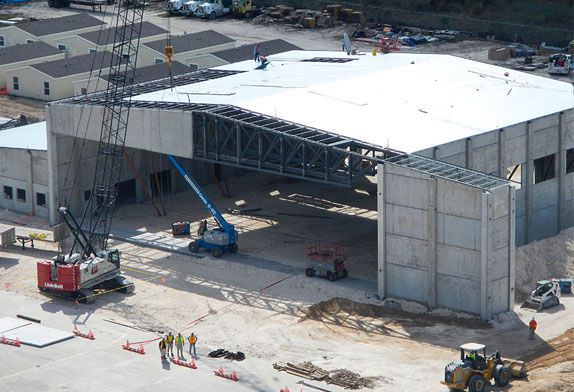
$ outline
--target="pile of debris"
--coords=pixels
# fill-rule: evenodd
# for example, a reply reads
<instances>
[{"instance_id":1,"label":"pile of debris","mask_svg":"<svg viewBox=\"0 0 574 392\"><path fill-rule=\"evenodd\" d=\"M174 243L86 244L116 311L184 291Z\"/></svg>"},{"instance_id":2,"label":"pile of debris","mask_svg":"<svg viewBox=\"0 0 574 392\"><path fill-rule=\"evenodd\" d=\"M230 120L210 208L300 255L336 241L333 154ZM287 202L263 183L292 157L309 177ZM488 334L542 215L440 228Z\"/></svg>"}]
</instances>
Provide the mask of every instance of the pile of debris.
<instances>
[{"instance_id":1,"label":"pile of debris","mask_svg":"<svg viewBox=\"0 0 574 392\"><path fill-rule=\"evenodd\" d=\"M383 379L379 377L362 377L357 373L344 369L333 370L329 372L319 367L314 365L310 362L304 362L299 364L287 363L276 363L272 366L279 371L284 371L293 375L315 381L324 381L328 384L331 384L343 387L349 389L374 388L377 381Z\"/></svg>"},{"instance_id":2,"label":"pile of debris","mask_svg":"<svg viewBox=\"0 0 574 392\"><path fill-rule=\"evenodd\" d=\"M295 27L308 28L320 28L333 26L334 20L331 15L326 12L317 11L308 9L296 9L292 7L281 5L263 8L261 14L252 21L257 24L278 24L278 23L294 25Z\"/></svg>"},{"instance_id":3,"label":"pile of debris","mask_svg":"<svg viewBox=\"0 0 574 392\"><path fill-rule=\"evenodd\" d=\"M224 349L220 348L209 353L208 356L214 358L219 358L223 357L223 358L232 360L241 361L245 359L245 355L244 353L239 351L235 352L228 351Z\"/></svg>"}]
</instances>

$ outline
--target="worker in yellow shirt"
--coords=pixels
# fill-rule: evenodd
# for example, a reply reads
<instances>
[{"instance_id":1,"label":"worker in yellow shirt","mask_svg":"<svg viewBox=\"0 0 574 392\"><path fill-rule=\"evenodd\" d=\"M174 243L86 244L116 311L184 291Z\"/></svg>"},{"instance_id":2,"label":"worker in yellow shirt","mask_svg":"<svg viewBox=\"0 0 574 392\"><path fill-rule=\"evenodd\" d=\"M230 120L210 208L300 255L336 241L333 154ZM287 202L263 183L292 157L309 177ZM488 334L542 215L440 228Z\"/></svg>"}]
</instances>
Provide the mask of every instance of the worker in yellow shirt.
<instances>
[{"instance_id":1,"label":"worker in yellow shirt","mask_svg":"<svg viewBox=\"0 0 574 392\"><path fill-rule=\"evenodd\" d=\"M184 338L181 333L178 333L176 337L175 338L175 344L177 352L178 358L183 358L183 349L185 342Z\"/></svg>"},{"instance_id":2,"label":"worker in yellow shirt","mask_svg":"<svg viewBox=\"0 0 574 392\"><path fill-rule=\"evenodd\" d=\"M190 336L188 338L190 345L189 352L191 356L192 354L192 348L193 350L193 356L196 357L197 357L196 352L196 346L197 338L194 334L193 331Z\"/></svg>"},{"instance_id":3,"label":"worker in yellow shirt","mask_svg":"<svg viewBox=\"0 0 574 392\"><path fill-rule=\"evenodd\" d=\"M171 353L172 358L174 356L173 351L174 337L170 331L167 335L166 338L167 345L167 349L168 355L171 351Z\"/></svg>"}]
</instances>

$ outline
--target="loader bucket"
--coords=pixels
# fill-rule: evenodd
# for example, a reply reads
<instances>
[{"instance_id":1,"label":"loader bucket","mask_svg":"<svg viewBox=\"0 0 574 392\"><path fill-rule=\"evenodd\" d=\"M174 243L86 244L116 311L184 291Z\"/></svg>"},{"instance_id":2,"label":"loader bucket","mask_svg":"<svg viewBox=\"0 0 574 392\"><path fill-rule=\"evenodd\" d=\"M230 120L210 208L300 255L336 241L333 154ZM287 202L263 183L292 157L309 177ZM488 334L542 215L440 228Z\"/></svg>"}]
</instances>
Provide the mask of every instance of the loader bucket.
<instances>
[{"instance_id":1,"label":"loader bucket","mask_svg":"<svg viewBox=\"0 0 574 392\"><path fill-rule=\"evenodd\" d=\"M527 375L527 371L526 367L525 362L512 359L503 358L502 360L504 364L504 365L508 367L512 376L518 378L523 378Z\"/></svg>"}]
</instances>

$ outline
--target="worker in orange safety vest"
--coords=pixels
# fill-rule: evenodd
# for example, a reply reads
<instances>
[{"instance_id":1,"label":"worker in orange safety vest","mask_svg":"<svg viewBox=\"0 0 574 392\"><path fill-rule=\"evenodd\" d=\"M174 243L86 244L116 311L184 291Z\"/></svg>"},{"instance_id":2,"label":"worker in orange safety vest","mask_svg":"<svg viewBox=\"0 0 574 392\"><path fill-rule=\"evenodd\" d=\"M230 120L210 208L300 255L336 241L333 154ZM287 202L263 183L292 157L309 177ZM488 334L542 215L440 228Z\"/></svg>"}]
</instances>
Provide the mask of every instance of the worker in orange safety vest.
<instances>
[{"instance_id":1,"label":"worker in orange safety vest","mask_svg":"<svg viewBox=\"0 0 574 392\"><path fill-rule=\"evenodd\" d=\"M537 328L537 323L534 317L532 317L532 319L529 323L529 332L530 330L529 336L529 340L533 340L535 335L535 332Z\"/></svg>"},{"instance_id":2,"label":"worker in orange safety vest","mask_svg":"<svg viewBox=\"0 0 574 392\"><path fill-rule=\"evenodd\" d=\"M190 336L189 335L188 340L190 344L189 354L192 355L192 348L193 350L193 356L196 357L197 357L196 352L196 346L197 338L194 334L193 331Z\"/></svg>"}]
</instances>

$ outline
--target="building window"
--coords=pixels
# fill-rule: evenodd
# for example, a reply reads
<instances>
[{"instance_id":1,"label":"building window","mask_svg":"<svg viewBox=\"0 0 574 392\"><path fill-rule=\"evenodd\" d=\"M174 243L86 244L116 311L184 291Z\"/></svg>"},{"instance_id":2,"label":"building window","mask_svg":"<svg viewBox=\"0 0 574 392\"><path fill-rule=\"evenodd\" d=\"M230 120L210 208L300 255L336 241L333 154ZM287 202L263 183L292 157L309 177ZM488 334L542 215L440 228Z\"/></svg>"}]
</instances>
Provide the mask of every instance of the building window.
<instances>
[{"instance_id":1,"label":"building window","mask_svg":"<svg viewBox=\"0 0 574 392\"><path fill-rule=\"evenodd\" d=\"M34 43L35 41L31 39L28 39L27 38L26 43Z\"/></svg>"},{"instance_id":2,"label":"building window","mask_svg":"<svg viewBox=\"0 0 574 392\"><path fill-rule=\"evenodd\" d=\"M128 54L122 54L122 59L125 60L126 63L130 63L130 55Z\"/></svg>"},{"instance_id":3,"label":"building window","mask_svg":"<svg viewBox=\"0 0 574 392\"><path fill-rule=\"evenodd\" d=\"M93 54L97 53L97 50L92 48L89 49L89 54Z\"/></svg>"},{"instance_id":4,"label":"building window","mask_svg":"<svg viewBox=\"0 0 574 392\"><path fill-rule=\"evenodd\" d=\"M85 191L84 192L84 201L88 201L90 198L91 194L91 190L87 190Z\"/></svg>"},{"instance_id":5,"label":"building window","mask_svg":"<svg viewBox=\"0 0 574 392\"><path fill-rule=\"evenodd\" d=\"M87 88L83 87L81 89L81 95L87 95Z\"/></svg>"},{"instance_id":6,"label":"building window","mask_svg":"<svg viewBox=\"0 0 574 392\"><path fill-rule=\"evenodd\" d=\"M548 180L555 178L555 155L553 154L540 158L534 160L534 183L536 184Z\"/></svg>"},{"instance_id":7,"label":"building window","mask_svg":"<svg viewBox=\"0 0 574 392\"><path fill-rule=\"evenodd\" d=\"M15 90L19 90L19 78L17 77L13 77L13 89Z\"/></svg>"},{"instance_id":8,"label":"building window","mask_svg":"<svg viewBox=\"0 0 574 392\"><path fill-rule=\"evenodd\" d=\"M0 46L3 46L1 47L5 46L4 36L0 36Z\"/></svg>"},{"instance_id":9,"label":"building window","mask_svg":"<svg viewBox=\"0 0 574 392\"><path fill-rule=\"evenodd\" d=\"M159 58L156 58L155 60L155 64L160 64L164 63L164 60Z\"/></svg>"},{"instance_id":10,"label":"building window","mask_svg":"<svg viewBox=\"0 0 574 392\"><path fill-rule=\"evenodd\" d=\"M574 148L573 148L566 150L566 173L573 173L574 171Z\"/></svg>"},{"instance_id":11,"label":"building window","mask_svg":"<svg viewBox=\"0 0 574 392\"><path fill-rule=\"evenodd\" d=\"M66 45L62 44L58 44L57 46L59 50L64 51L66 51L67 50Z\"/></svg>"},{"instance_id":12,"label":"building window","mask_svg":"<svg viewBox=\"0 0 574 392\"><path fill-rule=\"evenodd\" d=\"M17 200L20 201L25 202L26 200L26 191L24 189L18 188L17 189Z\"/></svg>"},{"instance_id":13,"label":"building window","mask_svg":"<svg viewBox=\"0 0 574 392\"><path fill-rule=\"evenodd\" d=\"M36 193L36 204L39 206L46 206L46 194L42 193Z\"/></svg>"},{"instance_id":14,"label":"building window","mask_svg":"<svg viewBox=\"0 0 574 392\"><path fill-rule=\"evenodd\" d=\"M50 86L49 82L44 82L44 95L50 95Z\"/></svg>"},{"instance_id":15,"label":"building window","mask_svg":"<svg viewBox=\"0 0 574 392\"><path fill-rule=\"evenodd\" d=\"M12 187L8 186L4 186L4 198L12 200L13 198L13 191Z\"/></svg>"}]
</instances>

